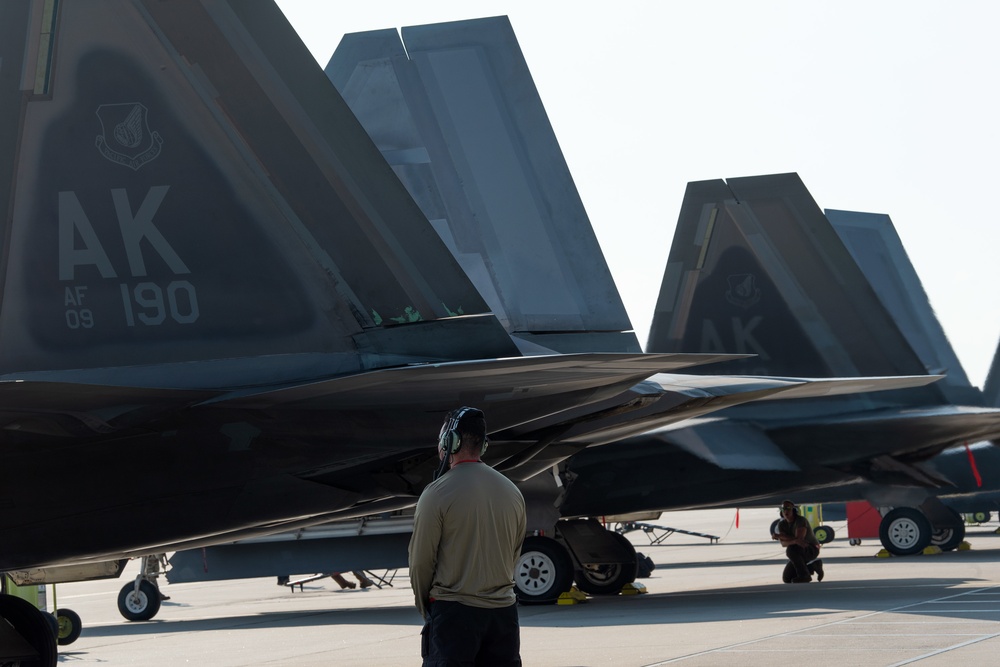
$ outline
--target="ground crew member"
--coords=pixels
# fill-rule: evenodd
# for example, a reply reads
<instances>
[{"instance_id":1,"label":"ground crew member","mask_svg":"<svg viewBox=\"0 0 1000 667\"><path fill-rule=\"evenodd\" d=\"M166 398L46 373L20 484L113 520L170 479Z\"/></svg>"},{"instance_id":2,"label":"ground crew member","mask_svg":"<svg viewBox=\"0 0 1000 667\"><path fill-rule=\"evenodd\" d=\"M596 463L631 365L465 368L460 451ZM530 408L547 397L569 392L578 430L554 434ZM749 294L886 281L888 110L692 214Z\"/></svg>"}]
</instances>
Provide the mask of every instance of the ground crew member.
<instances>
[{"instance_id":1,"label":"ground crew member","mask_svg":"<svg viewBox=\"0 0 1000 667\"><path fill-rule=\"evenodd\" d=\"M822 581L824 577L822 560L818 558L820 550L820 544L816 538L808 521L798 513L797 507L791 500L784 500L780 508L781 518L776 527L771 539L778 540L785 549L789 560L785 567L782 577L784 583L810 583L814 572L817 576L818 581Z\"/></svg>"},{"instance_id":2,"label":"ground crew member","mask_svg":"<svg viewBox=\"0 0 1000 667\"><path fill-rule=\"evenodd\" d=\"M438 452L443 471L447 465L448 471L426 487L418 500L409 550L410 579L417 609L425 619L421 651L424 666L469 664L521 666L518 616L513 577L526 529L525 501L513 482L480 460L487 445L485 416L479 409L463 407L449 413L439 433Z\"/></svg>"}]
</instances>

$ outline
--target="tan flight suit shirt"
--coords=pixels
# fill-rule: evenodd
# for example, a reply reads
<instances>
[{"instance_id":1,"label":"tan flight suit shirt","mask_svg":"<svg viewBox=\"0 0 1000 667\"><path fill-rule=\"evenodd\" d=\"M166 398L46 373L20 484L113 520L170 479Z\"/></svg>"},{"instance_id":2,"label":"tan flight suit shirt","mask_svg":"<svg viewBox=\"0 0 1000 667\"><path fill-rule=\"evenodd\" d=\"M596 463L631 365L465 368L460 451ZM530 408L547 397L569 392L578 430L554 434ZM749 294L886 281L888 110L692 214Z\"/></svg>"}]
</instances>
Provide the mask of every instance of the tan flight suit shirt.
<instances>
[{"instance_id":1,"label":"tan flight suit shirt","mask_svg":"<svg viewBox=\"0 0 1000 667\"><path fill-rule=\"evenodd\" d=\"M513 576L526 530L525 504L521 493L511 481L484 463L465 462L457 465L425 488L417 503L409 552L410 579L418 611L426 619L430 599L454 601L474 607L499 608L516 604Z\"/></svg>"}]
</instances>

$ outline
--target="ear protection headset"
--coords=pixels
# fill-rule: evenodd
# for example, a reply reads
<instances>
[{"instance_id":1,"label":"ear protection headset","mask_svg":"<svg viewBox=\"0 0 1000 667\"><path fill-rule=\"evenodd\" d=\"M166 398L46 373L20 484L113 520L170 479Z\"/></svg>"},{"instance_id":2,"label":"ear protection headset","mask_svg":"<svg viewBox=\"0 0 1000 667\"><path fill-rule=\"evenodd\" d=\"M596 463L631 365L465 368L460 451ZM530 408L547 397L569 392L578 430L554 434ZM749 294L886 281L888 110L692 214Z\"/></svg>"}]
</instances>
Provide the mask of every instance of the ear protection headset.
<instances>
[{"instance_id":1,"label":"ear protection headset","mask_svg":"<svg viewBox=\"0 0 1000 667\"><path fill-rule=\"evenodd\" d=\"M466 414L472 411L478 411L478 409L470 407L463 407L453 411L443 425L439 434L438 449L446 454L454 454L458 452L461 447L461 437L458 431L459 422ZM482 452L486 451L488 444L488 439L484 435L484 440L482 448Z\"/></svg>"},{"instance_id":2,"label":"ear protection headset","mask_svg":"<svg viewBox=\"0 0 1000 667\"><path fill-rule=\"evenodd\" d=\"M792 509L794 514L798 516L798 507L793 503L789 501L784 501L779 508L779 515L783 517L785 508L789 508Z\"/></svg>"},{"instance_id":3,"label":"ear protection headset","mask_svg":"<svg viewBox=\"0 0 1000 667\"><path fill-rule=\"evenodd\" d=\"M461 443L460 435L457 430L461 418L473 408L467 407L463 407L451 412L443 425L439 434L438 449L446 454L455 454L460 449Z\"/></svg>"},{"instance_id":4,"label":"ear protection headset","mask_svg":"<svg viewBox=\"0 0 1000 667\"><path fill-rule=\"evenodd\" d=\"M439 433L438 448L440 452L444 453L439 467L434 476L435 481L447 468L450 457L461 449L461 437L458 431L459 422L466 414L472 411L478 411L478 409L470 407L463 407L450 412ZM485 452L488 445L488 439L484 436L481 452Z\"/></svg>"}]
</instances>

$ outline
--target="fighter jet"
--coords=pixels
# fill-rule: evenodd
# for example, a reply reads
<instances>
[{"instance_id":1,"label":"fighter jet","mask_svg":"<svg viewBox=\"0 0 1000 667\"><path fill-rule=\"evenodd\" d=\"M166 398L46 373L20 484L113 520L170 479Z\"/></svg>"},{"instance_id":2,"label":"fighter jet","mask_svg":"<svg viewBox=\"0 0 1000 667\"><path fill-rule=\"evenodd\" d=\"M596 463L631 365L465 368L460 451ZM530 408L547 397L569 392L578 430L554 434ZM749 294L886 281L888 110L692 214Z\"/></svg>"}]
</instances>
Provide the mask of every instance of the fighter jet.
<instances>
[{"instance_id":1,"label":"fighter jet","mask_svg":"<svg viewBox=\"0 0 1000 667\"><path fill-rule=\"evenodd\" d=\"M228 1L63 3L21 0L0 6L0 208L4 213L0 326L0 533L0 570L100 562L254 534L329 516L359 514L412 504L437 463L429 440L445 411L464 403L482 406L498 429L590 404L607 405L649 374L712 360L703 356L612 354L523 357L273 3ZM5 594L0 611L42 665L55 661L48 623Z\"/></svg>"},{"instance_id":2,"label":"fighter jet","mask_svg":"<svg viewBox=\"0 0 1000 667\"><path fill-rule=\"evenodd\" d=\"M933 532L950 542L961 521L935 497L954 487L926 461L952 446L994 439L1000 434L1000 410L984 407L979 391L970 386L931 311L914 273L902 270L903 261L886 264L886 257L905 257L897 237L867 227L843 232L846 244L830 222L857 223L860 215L829 210L825 216L795 173L689 183L675 234L650 335L648 349L756 353L753 357L719 365L718 372L823 375L933 372L947 374L943 383L903 391L810 400L793 404L741 406L699 421L627 439L610 448L582 451L566 464L566 474L574 478L560 511L571 516L598 510L612 512L773 502L798 490L812 501L865 499L892 509L882 521L883 544L894 553L915 553L931 542ZM847 246L859 249L856 262Z\"/></svg>"},{"instance_id":3,"label":"fighter jet","mask_svg":"<svg viewBox=\"0 0 1000 667\"><path fill-rule=\"evenodd\" d=\"M596 349L633 350L635 344L629 323L508 21L502 17L347 35L325 69L376 144L523 351ZM532 522L547 535L564 537L569 553L549 538L532 538L522 559L527 573L532 563L543 563L553 575L545 583L528 575L517 581L522 598L535 599L555 593L576 573L578 583L608 591L624 582L601 563L583 562L566 531L577 524L556 521L561 516L592 516L630 510L644 503L629 496L651 492L626 480L578 479L554 467L570 456L566 469L575 470L576 453L598 444L615 443L592 454L615 458L620 443L638 426L647 431L663 424L662 405L640 408L638 392L634 410L574 421L564 414L491 433L491 453L513 447L523 451L494 460L498 467L520 483L536 512ZM336 558L339 570L388 562L392 547L370 546L369 552L333 537L325 546L316 531L288 536L301 546L298 559L289 559L293 546L273 540L175 554L171 581L278 573L265 568L326 567ZM664 477L649 483L667 496L673 483L728 502L736 490L745 494L765 493L809 483L785 474L795 469L776 446L770 454L758 449L744 458L755 475L746 485L733 486L728 466L706 465L692 475L689 466L648 471ZM845 454L845 461L866 463L884 451L871 443ZM729 463L741 457L735 448L726 453L726 432L711 443L715 456L729 455ZM682 460L688 450L658 443L648 449L663 449ZM814 383L781 394L818 395ZM628 467L646 454L627 452L618 461ZM755 473L777 465L773 478ZM618 573L628 576L628 564L618 560ZM831 384L817 389L822 395L838 390ZM566 502L586 504L585 512ZM593 546L596 530L585 536Z\"/></svg>"},{"instance_id":4,"label":"fighter jet","mask_svg":"<svg viewBox=\"0 0 1000 667\"><path fill-rule=\"evenodd\" d=\"M926 368L947 376L938 386L952 403L1000 407L994 390L990 391L990 376L982 395L969 381L932 308L922 284L888 215L826 209L825 215L882 303ZM990 512L1000 508L1000 453L991 441L963 443L913 467L924 477L890 485L862 482L847 488L829 488L818 491L813 502L864 498L876 502L882 507L910 507L911 522L919 529L904 533L914 538L911 550L923 543L916 536L923 531L921 516L912 510L933 496L941 499L947 507L959 512L979 515L982 521L988 520ZM953 527L932 532L930 543L946 550L956 548L965 538L964 522ZM882 537L890 550L900 551L888 533ZM807 490L799 498L809 495Z\"/></svg>"},{"instance_id":5,"label":"fighter jet","mask_svg":"<svg viewBox=\"0 0 1000 667\"><path fill-rule=\"evenodd\" d=\"M523 354L586 352L638 353L638 343L508 21L502 17L402 29L346 35L325 70L382 153ZM858 390L887 380L806 381L789 378L741 378L656 376L609 400L528 422L514 430L501 428L492 433L488 461L521 483L539 476L543 494L527 486L532 531L558 537L565 530L547 494L557 492L551 468L579 450L750 399ZM399 562L399 542L383 536L358 545L338 537L319 537L350 532L334 527L286 533L286 543L275 537L176 553L171 559L170 581L306 572L352 561L351 568ZM559 576L542 583L526 565L521 596L555 598L576 569L548 537L531 537L523 559L525 565L537 557L535 547L557 553ZM588 558L605 558L591 536L586 549L573 550L572 537L567 539L577 567L586 567ZM608 536L606 545L614 558L634 561L635 553L623 554L615 536ZM380 532L377 522L363 524L365 533Z\"/></svg>"},{"instance_id":6,"label":"fighter jet","mask_svg":"<svg viewBox=\"0 0 1000 667\"><path fill-rule=\"evenodd\" d=\"M666 423L718 407L803 385L799 382L685 379L637 385L654 373L725 358L721 355L610 353L523 356L273 2L110 0L98 4L16 0L0 5L0 208L4 213L0 326L0 513L0 571L73 565L79 577L89 563L103 574L106 561L247 537L334 518L364 515L412 505L437 463L431 441L445 412L459 404L482 406L496 431L563 414L568 424L655 405ZM17 598L0 594L0 647L15 646L0 661L27 659L54 665L55 649L47 621ZM506 457L532 458L539 450L538 440L498 448Z\"/></svg>"}]
</instances>

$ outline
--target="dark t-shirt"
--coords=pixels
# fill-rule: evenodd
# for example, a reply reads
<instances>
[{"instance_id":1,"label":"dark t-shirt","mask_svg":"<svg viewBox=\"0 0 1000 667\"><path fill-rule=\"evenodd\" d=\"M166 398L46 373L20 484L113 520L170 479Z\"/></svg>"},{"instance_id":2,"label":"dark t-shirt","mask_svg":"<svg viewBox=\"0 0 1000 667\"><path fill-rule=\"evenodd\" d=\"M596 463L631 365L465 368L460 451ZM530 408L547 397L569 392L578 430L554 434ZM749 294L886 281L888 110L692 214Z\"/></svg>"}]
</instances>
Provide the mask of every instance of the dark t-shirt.
<instances>
[{"instance_id":1,"label":"dark t-shirt","mask_svg":"<svg viewBox=\"0 0 1000 667\"><path fill-rule=\"evenodd\" d=\"M812 545L819 546L819 542L814 535L811 526L805 517L796 515L792 522L790 523L784 519L780 520L777 527L778 534L789 539L795 539L798 528L805 526L806 531L805 536L806 542Z\"/></svg>"}]
</instances>

